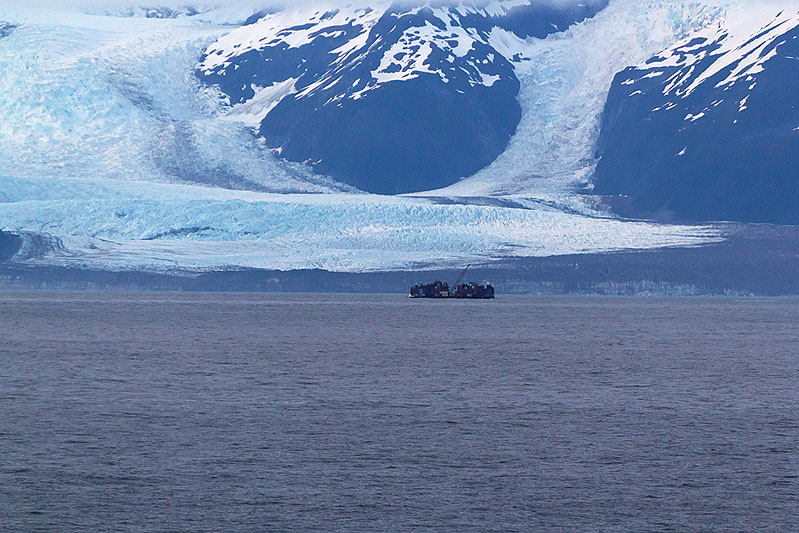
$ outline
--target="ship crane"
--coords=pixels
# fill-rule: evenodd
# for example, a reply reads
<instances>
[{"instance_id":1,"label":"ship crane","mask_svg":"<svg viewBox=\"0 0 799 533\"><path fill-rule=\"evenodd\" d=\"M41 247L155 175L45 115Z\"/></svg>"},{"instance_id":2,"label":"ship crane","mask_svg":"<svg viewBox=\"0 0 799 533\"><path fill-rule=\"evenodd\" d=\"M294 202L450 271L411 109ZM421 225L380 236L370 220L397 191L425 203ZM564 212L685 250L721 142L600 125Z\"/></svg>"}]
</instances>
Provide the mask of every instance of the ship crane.
<instances>
[{"instance_id":1,"label":"ship crane","mask_svg":"<svg viewBox=\"0 0 799 533\"><path fill-rule=\"evenodd\" d=\"M462 271L460 275L452 286L452 287L454 291L464 278L467 272L471 265L469 263L463 271Z\"/></svg>"}]
</instances>

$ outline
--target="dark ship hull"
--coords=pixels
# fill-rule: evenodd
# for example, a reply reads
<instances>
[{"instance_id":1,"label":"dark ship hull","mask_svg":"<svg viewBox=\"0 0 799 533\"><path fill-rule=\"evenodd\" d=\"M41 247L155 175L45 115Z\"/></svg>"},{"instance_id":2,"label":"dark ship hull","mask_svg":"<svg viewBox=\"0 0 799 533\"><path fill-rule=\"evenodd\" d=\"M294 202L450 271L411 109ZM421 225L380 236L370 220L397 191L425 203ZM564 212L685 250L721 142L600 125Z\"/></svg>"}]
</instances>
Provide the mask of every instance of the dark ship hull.
<instances>
[{"instance_id":1,"label":"dark ship hull","mask_svg":"<svg viewBox=\"0 0 799 533\"><path fill-rule=\"evenodd\" d=\"M456 285L451 291L448 284L444 282L437 281L437 282L425 284L418 284L410 288L409 298L452 299L495 299L495 292L493 286L489 284L468 283Z\"/></svg>"}]
</instances>

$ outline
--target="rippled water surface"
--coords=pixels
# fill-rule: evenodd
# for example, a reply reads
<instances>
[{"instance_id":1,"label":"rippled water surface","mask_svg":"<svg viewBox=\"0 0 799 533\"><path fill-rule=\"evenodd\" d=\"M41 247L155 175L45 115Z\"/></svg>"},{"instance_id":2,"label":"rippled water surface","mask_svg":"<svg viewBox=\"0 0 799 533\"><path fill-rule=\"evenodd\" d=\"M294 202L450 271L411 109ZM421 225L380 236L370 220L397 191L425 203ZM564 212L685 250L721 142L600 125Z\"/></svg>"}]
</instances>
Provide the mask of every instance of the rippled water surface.
<instances>
[{"instance_id":1,"label":"rippled water surface","mask_svg":"<svg viewBox=\"0 0 799 533\"><path fill-rule=\"evenodd\" d=\"M542 298L501 298L493 302L410 301L402 296L181 294L43 294L0 294L0 530L350 531L637 530L791 530L799 521L799 300Z\"/></svg>"}]
</instances>

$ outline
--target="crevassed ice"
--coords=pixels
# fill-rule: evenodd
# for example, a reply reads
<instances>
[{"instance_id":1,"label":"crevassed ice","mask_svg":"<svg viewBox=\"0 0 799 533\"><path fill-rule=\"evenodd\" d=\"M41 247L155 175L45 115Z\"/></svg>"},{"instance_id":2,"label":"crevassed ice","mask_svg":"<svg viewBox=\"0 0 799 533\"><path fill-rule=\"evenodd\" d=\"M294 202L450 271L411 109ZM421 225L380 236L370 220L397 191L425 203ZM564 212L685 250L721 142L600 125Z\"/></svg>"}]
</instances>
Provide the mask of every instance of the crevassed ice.
<instances>
[{"instance_id":1,"label":"crevassed ice","mask_svg":"<svg viewBox=\"0 0 799 533\"><path fill-rule=\"evenodd\" d=\"M420 199L343 194L312 195L259 193L170 184L81 180L23 179L0 178L0 217L6 228L49 233L58 237L64 246L33 263L105 268L147 269L251 267L288 269L321 268L336 271L356 271L452 266L507 257L537 256L699 244L717 239L714 230L704 227L677 227L580 216L547 209L532 210L460 205L436 205Z\"/></svg>"}]
</instances>

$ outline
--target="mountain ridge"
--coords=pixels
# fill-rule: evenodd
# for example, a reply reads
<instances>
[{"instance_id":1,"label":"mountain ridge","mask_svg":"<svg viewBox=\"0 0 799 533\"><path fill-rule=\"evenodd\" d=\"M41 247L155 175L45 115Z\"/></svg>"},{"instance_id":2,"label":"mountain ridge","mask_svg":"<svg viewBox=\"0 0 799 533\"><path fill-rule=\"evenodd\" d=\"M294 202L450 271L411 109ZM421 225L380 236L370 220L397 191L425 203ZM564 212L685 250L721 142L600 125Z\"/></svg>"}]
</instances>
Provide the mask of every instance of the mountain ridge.
<instances>
[{"instance_id":1,"label":"mountain ridge","mask_svg":"<svg viewBox=\"0 0 799 533\"><path fill-rule=\"evenodd\" d=\"M262 100L256 127L258 135L283 158L308 164L316 171L367 191L391 194L420 191L444 187L483 168L504 151L521 118L515 62L522 60L523 50L513 50L507 35L520 39L543 38L592 16L605 7L607 0L592 0L583 4L514 0L507 2L490 1L472 4L374 4L380 8L289 10L267 15L225 36L208 48L196 71L204 82L219 87L234 106Z\"/></svg>"},{"instance_id":2,"label":"mountain ridge","mask_svg":"<svg viewBox=\"0 0 799 533\"><path fill-rule=\"evenodd\" d=\"M622 201L615 200L617 208L626 215L671 220L731 220L747 222L799 223L799 183L794 172L799 164L799 107L793 99L799 88L799 11L784 10L758 31L733 34L725 24L713 26L658 54L643 64L628 68L616 76L603 115L603 122L597 149L599 158L594 181L596 194L625 196Z\"/></svg>"}]
</instances>

